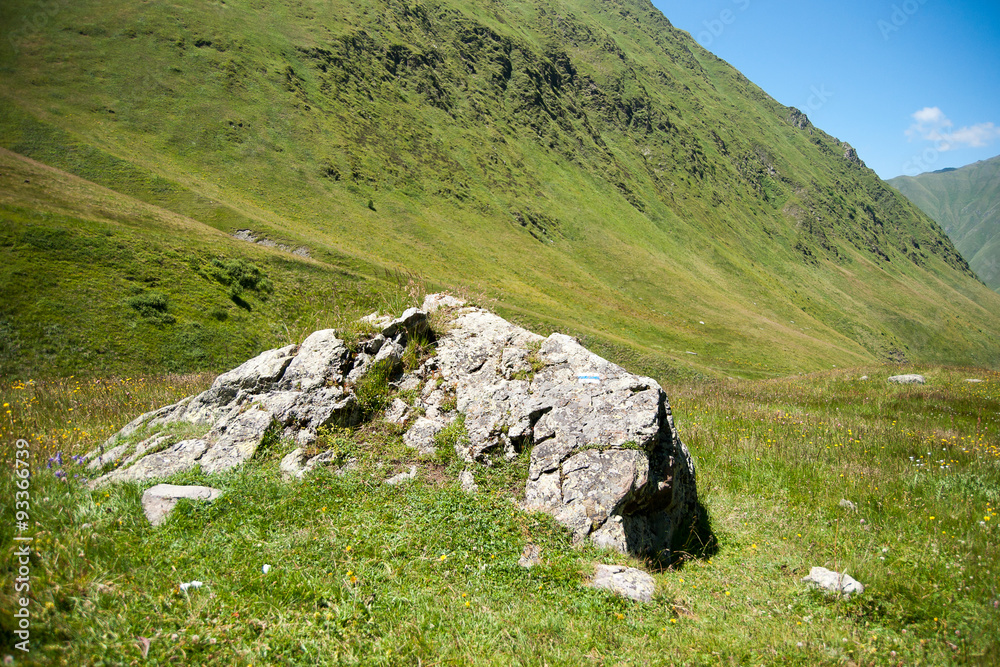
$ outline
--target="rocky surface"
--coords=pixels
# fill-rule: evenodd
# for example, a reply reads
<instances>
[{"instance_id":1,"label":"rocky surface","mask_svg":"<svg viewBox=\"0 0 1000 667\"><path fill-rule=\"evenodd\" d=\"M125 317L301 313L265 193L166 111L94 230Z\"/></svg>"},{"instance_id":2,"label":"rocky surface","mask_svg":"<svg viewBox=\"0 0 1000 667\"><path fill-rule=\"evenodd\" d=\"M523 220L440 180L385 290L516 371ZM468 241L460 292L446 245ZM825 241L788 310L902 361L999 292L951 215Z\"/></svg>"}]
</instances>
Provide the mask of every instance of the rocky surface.
<instances>
[{"instance_id":1,"label":"rocky surface","mask_svg":"<svg viewBox=\"0 0 1000 667\"><path fill-rule=\"evenodd\" d=\"M204 486L182 486L167 484L159 484L146 490L143 494L141 501L145 515L153 526L157 526L163 523L169 514L182 498L198 501L213 501L222 494L220 490Z\"/></svg>"},{"instance_id":2,"label":"rocky surface","mask_svg":"<svg viewBox=\"0 0 1000 667\"><path fill-rule=\"evenodd\" d=\"M253 230L247 229L239 229L233 235L233 237L240 240L261 245L266 247L279 249L286 252L305 257L310 257L309 248L302 246L294 247L276 242L270 239L258 237Z\"/></svg>"},{"instance_id":3,"label":"rocky surface","mask_svg":"<svg viewBox=\"0 0 1000 667\"><path fill-rule=\"evenodd\" d=\"M530 450L529 474L525 490L525 508L549 513L572 530L575 540L589 538L597 544L624 552L647 553L669 548L675 529L693 515L696 499L694 470L690 455L677 436L665 393L653 379L637 376L592 353L568 336L556 333L545 339L477 307L456 309L447 334L440 339L434 361L446 387L454 387L457 409L463 416L469 439L458 453L466 459L488 464L500 457L512 458Z\"/></svg>"},{"instance_id":4,"label":"rocky surface","mask_svg":"<svg viewBox=\"0 0 1000 667\"><path fill-rule=\"evenodd\" d=\"M397 393L383 416L390 422L407 426L403 442L420 453L431 454L445 442L470 464L492 465L499 460L529 455L524 508L549 513L572 531L574 537L624 552L656 553L669 548L676 530L693 517L696 503L695 475L691 457L677 435L665 393L653 379L632 374L583 348L575 339L557 333L544 338L487 311L468 306L448 295L431 295L420 309L412 308L396 319L375 314L364 319L373 333L350 346L332 330L316 331L300 345L269 350L217 378L206 392L139 417L89 456L93 467L107 471L92 484L165 477L198 466L210 474L232 469L250 460L268 435L293 441L298 447L281 460L283 476L298 479L320 464L330 464L333 453L320 453L306 459L305 452L325 424L354 425L365 416L354 389L372 368L390 366ZM434 338L426 315L442 308L435 353L406 373L401 360L409 337ZM201 426L206 434L179 440L169 429L188 424ZM462 486L473 491L474 479L469 473ZM412 470L392 483L414 478Z\"/></svg>"},{"instance_id":5,"label":"rocky surface","mask_svg":"<svg viewBox=\"0 0 1000 667\"><path fill-rule=\"evenodd\" d=\"M177 403L143 414L87 456L91 469L114 468L91 483L95 487L109 482L132 481L167 477L199 465L204 472L214 473L232 469L251 459L268 434L289 439L303 447L315 442L318 429L329 424L354 425L361 419L361 410L353 386L383 361L401 369L401 358L408 335L427 331L426 316L413 307L397 319L388 318L383 327L351 349L333 330L316 331L300 344L270 350L217 377L209 389ZM202 436L179 441L168 432L188 425L199 426L207 432ZM299 462L311 469L321 461ZM290 476L299 476L290 466ZM140 433L146 436L132 443Z\"/></svg>"},{"instance_id":6,"label":"rocky surface","mask_svg":"<svg viewBox=\"0 0 1000 667\"><path fill-rule=\"evenodd\" d=\"M300 479L320 466L328 466L334 464L339 457L336 451L326 451L311 457L307 457L305 448L300 447L293 450L283 457L279 465L279 469L284 479ZM342 465L336 468L335 474L339 476L356 469L358 463L357 459L352 457Z\"/></svg>"},{"instance_id":7,"label":"rocky surface","mask_svg":"<svg viewBox=\"0 0 1000 667\"><path fill-rule=\"evenodd\" d=\"M809 574L802 581L828 592L848 597L852 595L864 593L864 586L849 575L844 574L821 567L812 567Z\"/></svg>"},{"instance_id":8,"label":"rocky surface","mask_svg":"<svg viewBox=\"0 0 1000 667\"><path fill-rule=\"evenodd\" d=\"M474 476L472 472L468 470L464 470L459 475L459 480L462 490L468 493L472 493L473 494L478 492L478 485L476 484Z\"/></svg>"},{"instance_id":9,"label":"rocky surface","mask_svg":"<svg viewBox=\"0 0 1000 667\"><path fill-rule=\"evenodd\" d=\"M655 587L655 580L651 575L639 569L616 565L599 564L592 579L586 584L591 587L610 590L620 595L645 603L651 602Z\"/></svg>"}]
</instances>

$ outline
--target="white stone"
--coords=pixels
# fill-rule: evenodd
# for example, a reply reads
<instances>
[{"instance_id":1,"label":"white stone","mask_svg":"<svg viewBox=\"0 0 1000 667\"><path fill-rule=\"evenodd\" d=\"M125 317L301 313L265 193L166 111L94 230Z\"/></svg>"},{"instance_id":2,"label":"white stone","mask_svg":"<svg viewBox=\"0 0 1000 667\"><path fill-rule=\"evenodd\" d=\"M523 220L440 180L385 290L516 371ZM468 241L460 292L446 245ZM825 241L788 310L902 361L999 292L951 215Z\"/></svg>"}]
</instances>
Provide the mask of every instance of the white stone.
<instances>
[{"instance_id":1,"label":"white stone","mask_svg":"<svg viewBox=\"0 0 1000 667\"><path fill-rule=\"evenodd\" d=\"M520 558L519 557L518 565L523 568L529 569L541 563L541 550L539 546L529 543L524 549Z\"/></svg>"},{"instance_id":2,"label":"white stone","mask_svg":"<svg viewBox=\"0 0 1000 667\"><path fill-rule=\"evenodd\" d=\"M390 423L401 425L405 423L409 417L410 413L410 407L405 402L398 398L395 398L385 412L385 420Z\"/></svg>"},{"instance_id":3,"label":"white stone","mask_svg":"<svg viewBox=\"0 0 1000 667\"><path fill-rule=\"evenodd\" d=\"M153 526L161 525L176 505L180 499L185 498L197 501L213 501L222 494L220 490L204 486L183 486L167 484L159 484L146 490L142 497L142 504L145 515Z\"/></svg>"},{"instance_id":4,"label":"white stone","mask_svg":"<svg viewBox=\"0 0 1000 667\"><path fill-rule=\"evenodd\" d=\"M598 564L594 576L586 585L591 587L610 590L619 595L647 603L651 602L655 587L655 580L650 574L638 569L615 565Z\"/></svg>"},{"instance_id":5,"label":"white stone","mask_svg":"<svg viewBox=\"0 0 1000 667\"><path fill-rule=\"evenodd\" d=\"M829 592L842 595L848 597L853 594L862 594L865 586L847 574L843 574L821 567L812 567L809 574L801 579L802 581Z\"/></svg>"},{"instance_id":6,"label":"white stone","mask_svg":"<svg viewBox=\"0 0 1000 667\"><path fill-rule=\"evenodd\" d=\"M422 311L429 314L443 307L455 308L459 308L465 305L465 301L462 300L448 294L440 293L436 294L427 295L424 300L421 307Z\"/></svg>"},{"instance_id":7,"label":"white stone","mask_svg":"<svg viewBox=\"0 0 1000 667\"><path fill-rule=\"evenodd\" d=\"M411 465L409 471L400 473L386 480L385 479L385 484L392 486L414 479L416 476L417 467L415 465Z\"/></svg>"},{"instance_id":8,"label":"white stone","mask_svg":"<svg viewBox=\"0 0 1000 667\"><path fill-rule=\"evenodd\" d=\"M478 493L478 486L476 483L472 472L468 470L464 470L458 475L462 490L468 493Z\"/></svg>"},{"instance_id":9,"label":"white stone","mask_svg":"<svg viewBox=\"0 0 1000 667\"><path fill-rule=\"evenodd\" d=\"M314 332L304 340L296 356L289 364L281 380L282 387L294 390L307 391L341 379L338 366L348 351L343 341L339 339L335 330L328 329Z\"/></svg>"},{"instance_id":10,"label":"white stone","mask_svg":"<svg viewBox=\"0 0 1000 667\"><path fill-rule=\"evenodd\" d=\"M231 469L249 460L256 451L274 420L272 414L265 410L250 409L228 423L225 431L199 461L203 471L210 474Z\"/></svg>"},{"instance_id":11,"label":"white stone","mask_svg":"<svg viewBox=\"0 0 1000 667\"><path fill-rule=\"evenodd\" d=\"M926 380L924 376L917 374L905 374L893 376L888 378L888 382L898 384L918 384L922 385L926 383Z\"/></svg>"}]
</instances>

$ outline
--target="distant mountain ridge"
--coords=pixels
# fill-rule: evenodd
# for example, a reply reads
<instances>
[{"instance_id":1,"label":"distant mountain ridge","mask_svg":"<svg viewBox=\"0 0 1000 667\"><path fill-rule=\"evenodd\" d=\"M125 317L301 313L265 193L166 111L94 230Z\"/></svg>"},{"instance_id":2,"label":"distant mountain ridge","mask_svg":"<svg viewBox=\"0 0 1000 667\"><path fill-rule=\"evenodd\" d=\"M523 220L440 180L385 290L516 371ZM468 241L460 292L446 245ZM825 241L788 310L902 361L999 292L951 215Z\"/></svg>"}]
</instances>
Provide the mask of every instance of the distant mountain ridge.
<instances>
[{"instance_id":1,"label":"distant mountain ridge","mask_svg":"<svg viewBox=\"0 0 1000 667\"><path fill-rule=\"evenodd\" d=\"M902 176L887 181L941 225L973 269L988 286L1000 292L1000 156L963 167L941 170L912 177Z\"/></svg>"},{"instance_id":2,"label":"distant mountain ridge","mask_svg":"<svg viewBox=\"0 0 1000 667\"><path fill-rule=\"evenodd\" d=\"M236 316L255 323L260 350L275 344L284 310L327 309L326 302L275 279L278 272L328 275L340 296L339 276L413 272L436 288L463 288L498 298L498 311L535 330L571 332L604 356L661 374L678 369L722 375L775 375L881 359L995 365L1000 357L1000 296L982 287L942 229L868 169L851 147L816 128L799 110L783 106L676 28L646 0L350 0L332 5L325 0L129 3L87 0L64 5L41 24L29 0L16 0L0 6L0 23L19 27L0 51L0 147L168 211L221 233L192 249L159 231L172 278L161 278L152 252L112 292L95 286L121 277L114 267L90 274L96 313L155 311L131 327L113 326L109 317L80 313L74 350L93 351L126 335L163 338L162 363L179 368L198 367L194 359L178 365L169 350L187 349L189 337L222 370ZM44 318L73 311L67 272L95 266L46 241L49 227L72 236L80 226L40 212L53 187L21 197L0 243L11 286L0 301L0 335L43 350L61 350ZM309 252L311 261L257 248L275 290L229 297L208 279L251 250L230 240L239 232ZM28 187L12 178L12 194Z\"/></svg>"}]
</instances>

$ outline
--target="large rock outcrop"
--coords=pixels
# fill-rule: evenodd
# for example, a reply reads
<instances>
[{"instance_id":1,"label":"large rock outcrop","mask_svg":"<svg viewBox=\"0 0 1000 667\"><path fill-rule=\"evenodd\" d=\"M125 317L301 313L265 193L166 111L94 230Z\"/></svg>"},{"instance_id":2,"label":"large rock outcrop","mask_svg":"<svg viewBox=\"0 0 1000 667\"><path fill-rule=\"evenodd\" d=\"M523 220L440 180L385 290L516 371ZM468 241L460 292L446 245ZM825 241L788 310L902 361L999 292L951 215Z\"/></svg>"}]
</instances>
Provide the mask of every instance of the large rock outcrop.
<instances>
[{"instance_id":1,"label":"large rock outcrop","mask_svg":"<svg viewBox=\"0 0 1000 667\"><path fill-rule=\"evenodd\" d=\"M464 417L469 442L459 454L488 464L496 456L513 457L530 450L529 471L525 489L525 508L547 512L572 530L575 539L589 538L598 544L627 552L655 552L669 547L677 527L692 518L696 503L694 467L689 453L677 435L665 393L654 379L637 376L594 354L566 335L555 333L545 339L480 308L462 308L455 311L448 333L440 338L433 362L447 385L455 387L457 409Z\"/></svg>"},{"instance_id":2,"label":"large rock outcrop","mask_svg":"<svg viewBox=\"0 0 1000 667\"><path fill-rule=\"evenodd\" d=\"M574 537L624 552L653 553L669 548L677 528L693 518L696 504L695 476L691 456L677 435L665 393L653 379L634 375L585 349L571 337L556 333L544 338L487 311L468 306L448 295L433 295L398 318L369 316L373 334L349 347L333 330L316 331L300 345L271 350L218 377L206 392L139 417L90 455L95 468L115 467L93 483L164 477L199 465L207 473L231 469L250 459L268 433L304 446L314 442L318 428L331 423L352 425L363 417L354 387L382 361L393 367L393 383L415 399L391 402L389 419L408 425L403 441L424 454L440 446L439 434L461 417L466 433L454 446L459 457L488 466L502 458L530 456L524 508L549 513L572 531ZM415 369L404 374L401 361L408 338L416 333L433 339L426 314L445 308L438 320L448 323L437 332L436 353ZM205 425L207 434L174 442L159 430L177 421Z\"/></svg>"},{"instance_id":3,"label":"large rock outcrop","mask_svg":"<svg viewBox=\"0 0 1000 667\"><path fill-rule=\"evenodd\" d=\"M294 440L299 446L314 443L318 429L329 424L353 425L359 422L363 414L353 387L370 371L383 362L398 370L408 335L427 331L426 315L413 307L396 320L389 318L367 338L350 347L332 330L320 330L307 337L300 346L291 345L268 351L217 377L208 390L174 404L139 416L88 456L91 469L114 468L91 483L93 487L112 481L132 481L165 477L199 465L204 472L213 473L229 470L251 459L267 435ZM183 423L208 427L205 436L174 442L161 431Z\"/></svg>"}]
</instances>

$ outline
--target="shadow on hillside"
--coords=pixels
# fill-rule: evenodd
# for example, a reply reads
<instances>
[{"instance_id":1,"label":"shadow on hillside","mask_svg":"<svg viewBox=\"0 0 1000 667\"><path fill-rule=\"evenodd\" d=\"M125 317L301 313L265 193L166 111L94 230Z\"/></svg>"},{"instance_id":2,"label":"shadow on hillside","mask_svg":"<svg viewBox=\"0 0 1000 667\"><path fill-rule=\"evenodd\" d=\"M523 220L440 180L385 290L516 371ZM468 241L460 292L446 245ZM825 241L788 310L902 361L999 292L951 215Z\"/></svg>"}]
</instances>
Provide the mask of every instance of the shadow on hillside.
<instances>
[{"instance_id":1,"label":"shadow on hillside","mask_svg":"<svg viewBox=\"0 0 1000 667\"><path fill-rule=\"evenodd\" d=\"M676 532L670 548L649 559L649 566L653 571L676 570L682 568L687 561L709 559L719 552L719 543L712 529L709 510L699 500L696 505L693 519L685 527Z\"/></svg>"}]
</instances>

